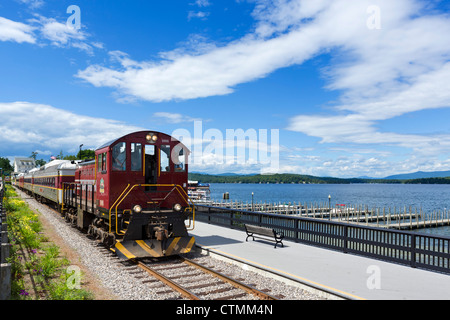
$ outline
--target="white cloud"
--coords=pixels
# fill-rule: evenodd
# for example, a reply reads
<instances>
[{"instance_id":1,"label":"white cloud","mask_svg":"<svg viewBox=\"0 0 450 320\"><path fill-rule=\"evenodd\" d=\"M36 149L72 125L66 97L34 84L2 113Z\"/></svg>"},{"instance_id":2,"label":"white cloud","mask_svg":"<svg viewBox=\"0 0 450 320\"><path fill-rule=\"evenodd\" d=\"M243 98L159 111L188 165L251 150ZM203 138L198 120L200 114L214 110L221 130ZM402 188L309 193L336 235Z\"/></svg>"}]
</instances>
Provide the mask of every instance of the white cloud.
<instances>
[{"instance_id":1,"label":"white cloud","mask_svg":"<svg viewBox=\"0 0 450 320\"><path fill-rule=\"evenodd\" d=\"M43 6L45 2L42 0L17 0L20 2L29 6L29 8L33 10L39 8Z\"/></svg>"},{"instance_id":2,"label":"white cloud","mask_svg":"<svg viewBox=\"0 0 450 320\"><path fill-rule=\"evenodd\" d=\"M179 123L192 122L197 121L201 121L201 119L199 118L195 118L177 113L161 112L157 112L152 115L155 117L165 119L166 122L174 124Z\"/></svg>"},{"instance_id":3,"label":"white cloud","mask_svg":"<svg viewBox=\"0 0 450 320\"><path fill-rule=\"evenodd\" d=\"M30 21L39 26L39 30L41 35L41 38L50 41L51 45L58 47L73 47L92 55L94 48L102 48L102 44L97 42L90 43L88 39L90 35L81 28L79 29L69 26L65 23L59 22L53 18L47 18L43 16L36 15L38 19L33 19Z\"/></svg>"},{"instance_id":4,"label":"white cloud","mask_svg":"<svg viewBox=\"0 0 450 320\"><path fill-rule=\"evenodd\" d=\"M193 11L189 11L188 14L188 21L192 20L194 18L198 18L202 20L206 20L210 13L209 12L199 11L197 12Z\"/></svg>"},{"instance_id":5,"label":"white cloud","mask_svg":"<svg viewBox=\"0 0 450 320\"><path fill-rule=\"evenodd\" d=\"M208 1L210 0L196 0L195 2L195 6L196 5L200 7L207 7L211 5L212 4Z\"/></svg>"},{"instance_id":6,"label":"white cloud","mask_svg":"<svg viewBox=\"0 0 450 320\"><path fill-rule=\"evenodd\" d=\"M94 49L103 49L103 44L99 42L89 41L90 35L82 29L73 28L65 23L59 22L53 18L48 18L34 13L35 18L30 19L25 23L13 21L0 16L0 41L12 41L20 43L29 43L41 45L45 45L49 42L51 45L62 48L76 48L93 56ZM41 3L39 1L35 2L31 1L30 5Z\"/></svg>"},{"instance_id":7,"label":"white cloud","mask_svg":"<svg viewBox=\"0 0 450 320\"><path fill-rule=\"evenodd\" d=\"M206 52L196 55L175 52L171 55L165 54L169 59L156 62L138 62L134 61L122 70L95 65L90 66L86 69L78 72L77 77L83 79L97 87L112 87L117 89L123 94L146 100L157 102L182 99L192 99L217 95L224 95L233 92L233 86L260 78L281 67L289 65L295 62L302 62L316 50L302 50L298 52L298 44L308 42L311 48L316 47L316 41L311 33L307 32L290 34L266 41L259 39L245 39L234 42L224 47L214 47Z\"/></svg>"},{"instance_id":8,"label":"white cloud","mask_svg":"<svg viewBox=\"0 0 450 320\"><path fill-rule=\"evenodd\" d=\"M84 33L80 31L75 28L67 26L65 23L61 23L52 18L49 19L41 17L40 23L42 24L41 30L43 37L51 41L54 45L58 46L65 45L74 40L77 41L82 41L86 39L86 37Z\"/></svg>"},{"instance_id":9,"label":"white cloud","mask_svg":"<svg viewBox=\"0 0 450 320\"><path fill-rule=\"evenodd\" d=\"M26 42L27 43L35 43L36 39L33 33L34 29L33 27L23 23L17 22L7 19L3 17L0 17L0 41L12 41L20 43Z\"/></svg>"},{"instance_id":10,"label":"white cloud","mask_svg":"<svg viewBox=\"0 0 450 320\"><path fill-rule=\"evenodd\" d=\"M77 114L53 107L49 105L26 102L13 102L9 103L0 103L0 118L3 120L0 124L0 132L2 132L2 148L6 150L11 147L25 146L32 145L34 149L53 150L58 150L63 149L71 152L75 152L80 144L84 144L84 148L95 148L108 141L134 131L143 130L145 129L128 125L122 122L114 120L91 117Z\"/></svg>"},{"instance_id":11,"label":"white cloud","mask_svg":"<svg viewBox=\"0 0 450 320\"><path fill-rule=\"evenodd\" d=\"M450 92L448 84L450 83L450 63L441 63L439 67L430 71L416 76L410 80L410 84L401 83L397 86L391 83L391 89L386 93L372 94L370 98L356 97L347 99L346 104L341 104L336 107L340 112L351 112L345 115L332 115L328 116L318 115L300 115L292 118L288 129L301 132L311 136L320 137L323 143L351 143L396 145L411 148L418 152L450 151L450 135L429 135L425 136L405 134L400 134L392 132L378 132L377 127L378 122L400 116L404 114L427 109L446 108L450 107Z\"/></svg>"}]
</instances>

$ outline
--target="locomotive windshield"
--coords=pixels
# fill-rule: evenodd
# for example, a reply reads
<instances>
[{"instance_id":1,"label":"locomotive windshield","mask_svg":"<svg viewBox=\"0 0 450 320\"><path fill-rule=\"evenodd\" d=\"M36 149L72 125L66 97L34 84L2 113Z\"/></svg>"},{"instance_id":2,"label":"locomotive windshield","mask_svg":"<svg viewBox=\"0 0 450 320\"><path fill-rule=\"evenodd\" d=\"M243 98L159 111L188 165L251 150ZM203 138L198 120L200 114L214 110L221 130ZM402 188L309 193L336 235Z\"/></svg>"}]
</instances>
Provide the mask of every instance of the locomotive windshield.
<instances>
[{"instance_id":1,"label":"locomotive windshield","mask_svg":"<svg viewBox=\"0 0 450 320\"><path fill-rule=\"evenodd\" d=\"M131 170L134 171L141 171L142 169L142 147L141 143L131 143Z\"/></svg>"}]
</instances>

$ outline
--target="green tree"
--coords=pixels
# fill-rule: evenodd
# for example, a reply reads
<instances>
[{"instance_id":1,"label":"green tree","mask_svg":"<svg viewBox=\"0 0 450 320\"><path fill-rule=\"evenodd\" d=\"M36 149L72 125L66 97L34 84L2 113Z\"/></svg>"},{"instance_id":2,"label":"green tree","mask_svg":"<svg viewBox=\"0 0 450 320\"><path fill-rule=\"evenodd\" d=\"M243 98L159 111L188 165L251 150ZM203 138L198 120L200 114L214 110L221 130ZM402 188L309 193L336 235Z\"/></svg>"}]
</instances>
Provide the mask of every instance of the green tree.
<instances>
[{"instance_id":1,"label":"green tree","mask_svg":"<svg viewBox=\"0 0 450 320\"><path fill-rule=\"evenodd\" d=\"M46 161L42 159L38 160L35 160L36 166L39 166L40 167L46 164Z\"/></svg>"},{"instance_id":2,"label":"green tree","mask_svg":"<svg viewBox=\"0 0 450 320\"><path fill-rule=\"evenodd\" d=\"M10 162L10 160L6 158L0 157L0 168L2 168L3 174L10 175L11 172L15 170L14 169Z\"/></svg>"},{"instance_id":3,"label":"green tree","mask_svg":"<svg viewBox=\"0 0 450 320\"><path fill-rule=\"evenodd\" d=\"M80 150L77 154L76 159L81 159L85 160L86 159L95 159L95 150L87 149L83 150Z\"/></svg>"},{"instance_id":4,"label":"green tree","mask_svg":"<svg viewBox=\"0 0 450 320\"><path fill-rule=\"evenodd\" d=\"M63 160L64 156L63 154L63 150L60 150L60 152L58 156L55 157L59 160Z\"/></svg>"},{"instance_id":5,"label":"green tree","mask_svg":"<svg viewBox=\"0 0 450 320\"><path fill-rule=\"evenodd\" d=\"M63 157L63 160L76 160L78 159L77 156L73 155L67 155Z\"/></svg>"}]
</instances>

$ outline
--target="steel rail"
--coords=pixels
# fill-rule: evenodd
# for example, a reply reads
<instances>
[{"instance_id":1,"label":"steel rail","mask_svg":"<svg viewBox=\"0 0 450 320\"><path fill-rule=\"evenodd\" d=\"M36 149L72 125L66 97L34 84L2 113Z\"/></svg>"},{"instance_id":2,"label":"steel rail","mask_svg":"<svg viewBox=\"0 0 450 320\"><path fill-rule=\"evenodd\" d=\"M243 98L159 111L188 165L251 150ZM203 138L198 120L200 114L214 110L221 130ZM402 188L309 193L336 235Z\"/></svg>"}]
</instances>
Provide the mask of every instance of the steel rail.
<instances>
[{"instance_id":1,"label":"steel rail","mask_svg":"<svg viewBox=\"0 0 450 320\"><path fill-rule=\"evenodd\" d=\"M237 280L231 278L219 272L207 267L197 263L189 259L179 256L177 257L184 263L211 275L247 293L255 296L262 300L278 300L277 298L267 293L261 291L251 286L245 284ZM201 298L187 289L173 281L159 272L155 270L143 263L139 261L134 261L139 267L157 279L161 281L166 284L174 290L180 293L185 297L191 300L202 300Z\"/></svg>"},{"instance_id":2,"label":"steel rail","mask_svg":"<svg viewBox=\"0 0 450 320\"><path fill-rule=\"evenodd\" d=\"M198 264L195 262L186 258L180 256L180 259L185 263L195 267L216 277L230 284L235 287L245 291L246 292L255 296L256 296L262 300L278 300L277 298L271 295L261 291L251 286L245 284L237 280L231 278L221 273L202 265Z\"/></svg>"},{"instance_id":3,"label":"steel rail","mask_svg":"<svg viewBox=\"0 0 450 320\"><path fill-rule=\"evenodd\" d=\"M191 300L202 300L198 296L191 292L165 276L155 270L154 270L143 263L138 261L137 265L151 275L164 283L173 289L180 293L187 298Z\"/></svg>"}]
</instances>

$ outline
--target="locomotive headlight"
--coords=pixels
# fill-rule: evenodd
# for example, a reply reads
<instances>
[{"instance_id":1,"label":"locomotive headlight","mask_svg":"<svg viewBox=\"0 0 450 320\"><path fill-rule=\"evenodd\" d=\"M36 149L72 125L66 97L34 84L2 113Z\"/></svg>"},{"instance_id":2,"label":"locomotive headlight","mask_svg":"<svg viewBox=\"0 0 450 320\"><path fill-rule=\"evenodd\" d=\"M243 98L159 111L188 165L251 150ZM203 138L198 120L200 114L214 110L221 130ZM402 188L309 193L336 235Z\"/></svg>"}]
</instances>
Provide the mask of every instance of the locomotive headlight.
<instances>
[{"instance_id":1,"label":"locomotive headlight","mask_svg":"<svg viewBox=\"0 0 450 320\"><path fill-rule=\"evenodd\" d=\"M136 213L140 213L142 211L142 207L140 205L136 205L133 207L133 211Z\"/></svg>"},{"instance_id":2,"label":"locomotive headlight","mask_svg":"<svg viewBox=\"0 0 450 320\"><path fill-rule=\"evenodd\" d=\"M153 143L157 141L158 137L155 133L148 133L146 136L146 140L149 142Z\"/></svg>"},{"instance_id":3,"label":"locomotive headlight","mask_svg":"<svg viewBox=\"0 0 450 320\"><path fill-rule=\"evenodd\" d=\"M182 210L182 206L181 205L177 203L177 204L174 205L173 209L178 212L180 212Z\"/></svg>"}]
</instances>

